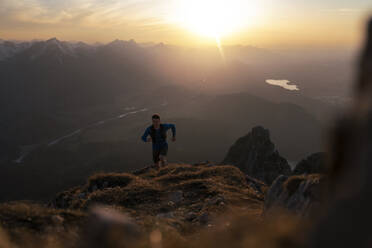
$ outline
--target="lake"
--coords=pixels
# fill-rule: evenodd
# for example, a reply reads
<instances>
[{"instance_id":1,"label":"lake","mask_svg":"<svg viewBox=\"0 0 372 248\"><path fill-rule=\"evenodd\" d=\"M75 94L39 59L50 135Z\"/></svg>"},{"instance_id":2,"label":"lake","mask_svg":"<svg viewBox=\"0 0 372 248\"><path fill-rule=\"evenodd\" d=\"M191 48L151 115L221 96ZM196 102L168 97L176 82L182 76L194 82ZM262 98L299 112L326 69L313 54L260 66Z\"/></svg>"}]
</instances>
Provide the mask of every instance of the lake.
<instances>
[{"instance_id":1,"label":"lake","mask_svg":"<svg viewBox=\"0 0 372 248\"><path fill-rule=\"evenodd\" d=\"M265 82L271 85L279 86L285 89L292 91L299 91L299 90L298 86L292 83L288 80L279 80L269 79Z\"/></svg>"}]
</instances>

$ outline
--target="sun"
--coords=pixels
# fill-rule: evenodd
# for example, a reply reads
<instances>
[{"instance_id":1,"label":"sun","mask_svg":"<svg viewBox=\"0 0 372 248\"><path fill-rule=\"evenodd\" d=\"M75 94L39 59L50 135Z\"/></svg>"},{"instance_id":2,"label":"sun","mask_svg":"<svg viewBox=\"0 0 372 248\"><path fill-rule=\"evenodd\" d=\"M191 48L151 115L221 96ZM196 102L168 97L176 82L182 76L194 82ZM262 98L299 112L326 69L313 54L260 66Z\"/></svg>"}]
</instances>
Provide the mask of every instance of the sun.
<instances>
[{"instance_id":1,"label":"sun","mask_svg":"<svg viewBox=\"0 0 372 248\"><path fill-rule=\"evenodd\" d=\"M258 3L256 0L174 0L175 8L173 17L179 24L193 32L203 36L219 39L224 36L241 30L254 22L259 12Z\"/></svg>"}]
</instances>

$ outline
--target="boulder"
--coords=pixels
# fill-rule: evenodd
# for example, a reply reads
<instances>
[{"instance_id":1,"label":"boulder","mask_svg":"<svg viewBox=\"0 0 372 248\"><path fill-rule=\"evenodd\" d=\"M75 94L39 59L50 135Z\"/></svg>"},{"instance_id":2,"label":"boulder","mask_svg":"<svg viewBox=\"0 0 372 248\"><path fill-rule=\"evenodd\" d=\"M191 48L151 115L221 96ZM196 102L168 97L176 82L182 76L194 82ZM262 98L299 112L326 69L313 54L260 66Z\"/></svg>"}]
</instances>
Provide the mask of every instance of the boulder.
<instances>
[{"instance_id":1,"label":"boulder","mask_svg":"<svg viewBox=\"0 0 372 248\"><path fill-rule=\"evenodd\" d=\"M305 175L288 177L283 175L278 177L273 183L267 192L264 205L264 214L274 211L287 210L302 216L308 216L315 212L323 201L322 190L322 185L324 181L324 176L317 174Z\"/></svg>"},{"instance_id":2,"label":"boulder","mask_svg":"<svg viewBox=\"0 0 372 248\"><path fill-rule=\"evenodd\" d=\"M269 130L265 129L262 127L255 127L249 134L237 140L237 142L231 147L222 163L225 164L231 164L236 166L246 174L262 181L270 185L279 175L290 175L291 171L290 165L288 164L287 160L280 156L273 143L271 142Z\"/></svg>"}]
</instances>

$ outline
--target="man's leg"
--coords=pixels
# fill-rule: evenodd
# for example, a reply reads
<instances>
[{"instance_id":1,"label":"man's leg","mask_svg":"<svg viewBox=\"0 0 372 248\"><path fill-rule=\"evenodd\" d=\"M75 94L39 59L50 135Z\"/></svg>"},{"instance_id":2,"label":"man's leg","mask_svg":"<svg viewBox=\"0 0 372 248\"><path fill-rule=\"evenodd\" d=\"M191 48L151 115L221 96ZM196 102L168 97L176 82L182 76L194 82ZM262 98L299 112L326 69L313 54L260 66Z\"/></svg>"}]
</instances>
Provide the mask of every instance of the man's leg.
<instances>
[{"instance_id":1,"label":"man's leg","mask_svg":"<svg viewBox=\"0 0 372 248\"><path fill-rule=\"evenodd\" d=\"M154 167L158 169L160 168L160 161L161 163L160 156L160 150L153 150L153 155Z\"/></svg>"},{"instance_id":2,"label":"man's leg","mask_svg":"<svg viewBox=\"0 0 372 248\"><path fill-rule=\"evenodd\" d=\"M159 154L160 160L162 164L162 166L166 166L167 164L167 158L168 146L166 146L161 149Z\"/></svg>"},{"instance_id":3,"label":"man's leg","mask_svg":"<svg viewBox=\"0 0 372 248\"><path fill-rule=\"evenodd\" d=\"M167 165L168 164L167 161L167 157L163 155L160 155L160 160L162 165L160 166L164 166L163 167Z\"/></svg>"}]
</instances>

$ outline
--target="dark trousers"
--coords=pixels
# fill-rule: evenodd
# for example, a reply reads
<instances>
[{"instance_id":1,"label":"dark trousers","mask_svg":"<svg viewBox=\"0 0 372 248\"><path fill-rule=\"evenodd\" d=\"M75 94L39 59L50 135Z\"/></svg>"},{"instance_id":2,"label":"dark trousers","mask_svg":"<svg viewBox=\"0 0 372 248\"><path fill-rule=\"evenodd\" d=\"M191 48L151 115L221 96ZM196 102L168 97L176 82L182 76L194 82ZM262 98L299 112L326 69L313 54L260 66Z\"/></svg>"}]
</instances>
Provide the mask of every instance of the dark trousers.
<instances>
[{"instance_id":1,"label":"dark trousers","mask_svg":"<svg viewBox=\"0 0 372 248\"><path fill-rule=\"evenodd\" d=\"M160 160L160 155L165 156L167 156L168 148L168 146L165 146L159 149L153 149L153 159L154 163L158 163Z\"/></svg>"}]
</instances>

